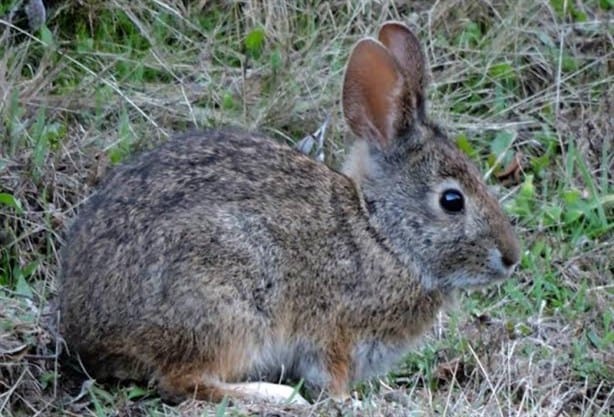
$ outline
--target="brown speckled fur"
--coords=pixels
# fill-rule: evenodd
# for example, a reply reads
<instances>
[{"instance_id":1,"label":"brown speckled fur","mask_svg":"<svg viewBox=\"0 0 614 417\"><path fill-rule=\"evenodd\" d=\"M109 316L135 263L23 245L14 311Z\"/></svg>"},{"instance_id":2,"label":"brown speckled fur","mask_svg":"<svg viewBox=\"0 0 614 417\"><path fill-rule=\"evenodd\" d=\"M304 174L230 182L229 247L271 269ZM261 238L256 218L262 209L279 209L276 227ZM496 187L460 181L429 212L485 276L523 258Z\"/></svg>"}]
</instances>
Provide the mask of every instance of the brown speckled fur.
<instances>
[{"instance_id":1,"label":"brown speckled fur","mask_svg":"<svg viewBox=\"0 0 614 417\"><path fill-rule=\"evenodd\" d=\"M493 250L512 264L518 263L518 244L509 223L470 163L425 116L423 82L407 81L406 76L424 71L425 63L414 36L399 23L387 23L383 43L391 49L412 52L412 57L387 58L381 71L392 71L388 97L370 101L364 94L374 94L374 76L352 66L361 61L350 61L344 89L344 107L350 127L369 143L350 155L361 169L343 174L258 134L226 130L184 134L115 169L84 205L68 234L61 267L60 288L61 328L71 353L78 353L89 371L98 378L156 380L162 395L175 401L190 396L212 400L238 394L225 388L226 382L304 378L307 387L340 398L346 397L351 382L385 371L429 325L455 288L469 288L509 276L513 267L501 270ZM448 214L438 206L438 186L451 179L462 189L467 206L463 213ZM354 49L353 58L363 50L376 56L387 56L386 47L374 40L364 40ZM375 119L390 114L392 123ZM398 48L394 42L408 42L408 48ZM366 93L351 90L365 85Z\"/></svg>"}]
</instances>

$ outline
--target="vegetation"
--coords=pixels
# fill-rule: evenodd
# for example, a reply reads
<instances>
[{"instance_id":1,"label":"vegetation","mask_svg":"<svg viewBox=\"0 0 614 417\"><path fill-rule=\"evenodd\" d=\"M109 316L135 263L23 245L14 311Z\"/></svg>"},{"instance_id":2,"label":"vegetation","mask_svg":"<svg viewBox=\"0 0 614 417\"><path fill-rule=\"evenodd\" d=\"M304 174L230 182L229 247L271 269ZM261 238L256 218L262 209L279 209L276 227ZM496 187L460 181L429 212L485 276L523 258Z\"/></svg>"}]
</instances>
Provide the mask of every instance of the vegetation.
<instances>
[{"instance_id":1,"label":"vegetation","mask_svg":"<svg viewBox=\"0 0 614 417\"><path fill-rule=\"evenodd\" d=\"M613 2L609 0L390 1L191 1L123 0L49 1L46 24L31 34L19 17L24 1L4 0L0 5L0 325L0 415L147 416L344 415L399 416L614 416L614 159L612 123L614 93ZM325 145L328 164L336 165L344 154L347 131L340 111L339 96L345 61L353 43L391 18L412 24L425 44L432 71L431 112L446 127L452 139L481 166L515 222L524 247L521 267L513 279L500 286L465 296L456 307L442 314L432 330L391 376L355 387L356 395L364 400L362 410L321 401L309 409L242 403L216 405L189 401L177 406L163 404L145 385L104 386L62 367L58 357L63 344L56 331L54 305L57 267L64 229L105 171L139 149L150 148L175 132L230 124L263 131L290 144L313 131L331 114Z\"/></svg>"}]
</instances>

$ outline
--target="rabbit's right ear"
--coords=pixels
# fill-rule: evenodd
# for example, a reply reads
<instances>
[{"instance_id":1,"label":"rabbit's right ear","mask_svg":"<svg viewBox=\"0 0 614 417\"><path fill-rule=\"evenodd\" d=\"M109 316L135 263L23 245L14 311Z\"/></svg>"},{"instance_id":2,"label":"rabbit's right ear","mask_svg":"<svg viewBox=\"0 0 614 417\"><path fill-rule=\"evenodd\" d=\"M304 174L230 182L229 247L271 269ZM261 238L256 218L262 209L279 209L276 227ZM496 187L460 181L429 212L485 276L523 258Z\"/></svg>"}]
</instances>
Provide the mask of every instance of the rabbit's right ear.
<instances>
[{"instance_id":1,"label":"rabbit's right ear","mask_svg":"<svg viewBox=\"0 0 614 417\"><path fill-rule=\"evenodd\" d=\"M358 137L366 139L375 144L381 149L386 147L395 139L402 117L402 102L405 86L403 75L398 63L384 45L372 38L365 38L358 42L353 49L348 62L343 85L342 101L343 111L348 124L351 129Z\"/></svg>"}]
</instances>

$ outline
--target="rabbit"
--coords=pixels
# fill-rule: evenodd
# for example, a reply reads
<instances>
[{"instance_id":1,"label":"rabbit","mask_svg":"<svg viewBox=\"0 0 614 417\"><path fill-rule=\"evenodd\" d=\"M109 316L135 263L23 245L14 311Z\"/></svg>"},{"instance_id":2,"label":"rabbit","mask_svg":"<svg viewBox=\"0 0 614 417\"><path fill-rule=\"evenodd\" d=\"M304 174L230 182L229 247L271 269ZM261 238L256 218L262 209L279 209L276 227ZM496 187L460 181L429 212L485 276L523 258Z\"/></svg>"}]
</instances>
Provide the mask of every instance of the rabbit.
<instances>
[{"instance_id":1,"label":"rabbit","mask_svg":"<svg viewBox=\"0 0 614 417\"><path fill-rule=\"evenodd\" d=\"M429 328L438 312L452 302L458 291L480 287L509 278L519 261L520 246L511 224L481 178L480 172L427 116L425 87L427 83L426 59L418 39L405 24L391 20L380 27L377 40L368 36L355 43L347 64L342 91L342 107L347 124L356 138L340 171L260 134L228 129L184 133L112 170L99 188L84 204L67 234L62 256L59 289L62 333L71 354L78 354L87 371L96 378L149 381L165 401L178 402L188 398L219 401L226 397L237 399L305 402L290 386L278 382L303 381L306 393L346 401L353 383L388 372L411 348L419 336Z\"/></svg>"}]
</instances>

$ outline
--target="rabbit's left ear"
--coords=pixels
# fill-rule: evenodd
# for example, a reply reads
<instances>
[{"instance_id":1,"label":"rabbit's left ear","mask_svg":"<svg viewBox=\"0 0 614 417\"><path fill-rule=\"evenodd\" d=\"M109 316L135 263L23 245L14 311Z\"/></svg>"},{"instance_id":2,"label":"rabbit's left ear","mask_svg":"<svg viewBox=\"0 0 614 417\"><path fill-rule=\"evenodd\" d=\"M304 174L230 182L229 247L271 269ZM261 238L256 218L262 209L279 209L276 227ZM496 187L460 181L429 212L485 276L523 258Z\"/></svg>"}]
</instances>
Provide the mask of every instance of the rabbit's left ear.
<instances>
[{"instance_id":1,"label":"rabbit's left ear","mask_svg":"<svg viewBox=\"0 0 614 417\"><path fill-rule=\"evenodd\" d=\"M409 103L413 105L413 111L423 112L425 90L427 82L426 61L420 42L410 29L404 24L400 22L391 21L383 24L379 30L378 39L388 50L397 62L404 76L407 90L411 92L413 96Z\"/></svg>"}]
</instances>

